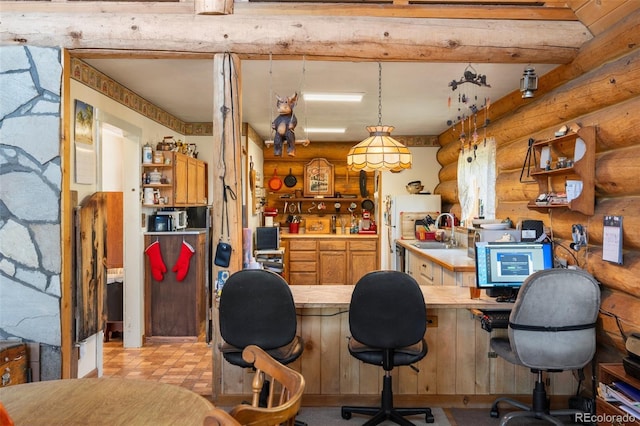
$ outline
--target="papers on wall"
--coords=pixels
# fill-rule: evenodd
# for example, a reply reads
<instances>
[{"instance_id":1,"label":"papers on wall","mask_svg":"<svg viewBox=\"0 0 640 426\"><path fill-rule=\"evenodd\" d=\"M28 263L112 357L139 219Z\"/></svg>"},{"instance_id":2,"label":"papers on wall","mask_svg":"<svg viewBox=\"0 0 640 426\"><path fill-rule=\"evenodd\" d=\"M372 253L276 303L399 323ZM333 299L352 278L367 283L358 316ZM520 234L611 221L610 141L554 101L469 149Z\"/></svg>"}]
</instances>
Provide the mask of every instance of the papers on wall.
<instances>
[{"instance_id":1,"label":"papers on wall","mask_svg":"<svg viewBox=\"0 0 640 426\"><path fill-rule=\"evenodd\" d=\"M602 252L603 260L613 262L619 264L623 264L622 253L622 216L604 216L603 223L603 250Z\"/></svg>"}]
</instances>

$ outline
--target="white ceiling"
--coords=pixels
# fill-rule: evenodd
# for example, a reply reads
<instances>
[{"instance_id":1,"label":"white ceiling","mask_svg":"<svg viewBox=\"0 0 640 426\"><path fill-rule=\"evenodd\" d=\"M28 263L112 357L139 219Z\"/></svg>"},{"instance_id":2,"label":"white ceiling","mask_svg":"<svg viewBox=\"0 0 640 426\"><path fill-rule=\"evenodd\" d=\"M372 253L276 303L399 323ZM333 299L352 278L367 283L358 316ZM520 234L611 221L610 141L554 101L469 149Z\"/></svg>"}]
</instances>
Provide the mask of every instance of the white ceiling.
<instances>
[{"instance_id":1,"label":"white ceiling","mask_svg":"<svg viewBox=\"0 0 640 426\"><path fill-rule=\"evenodd\" d=\"M365 96L361 104L312 103L300 99L294 111L298 119L297 139L307 138L313 141L356 141L367 137L366 126L378 124L378 64L374 62L342 62L245 60L241 64L242 121L248 123L266 140L272 139L270 124L275 116L275 95L288 96L296 92L362 92ZM469 115L469 105L476 103L481 108L486 97L494 101L519 88L519 84L525 65L521 64L410 63L406 62L383 62L382 67L382 123L396 127L392 135L438 135L449 127L447 120L455 120L463 113ZM212 60L186 59L83 59L89 64L163 109L185 122L212 122L213 67ZM455 92L448 85L453 80L460 80L466 68L484 76L491 88L480 87L470 83L461 84ZM317 134L305 134L304 126L315 127L347 127L344 135ZM556 65L531 64L541 77ZM465 94L472 101L467 104L459 103L460 94Z\"/></svg>"}]
</instances>

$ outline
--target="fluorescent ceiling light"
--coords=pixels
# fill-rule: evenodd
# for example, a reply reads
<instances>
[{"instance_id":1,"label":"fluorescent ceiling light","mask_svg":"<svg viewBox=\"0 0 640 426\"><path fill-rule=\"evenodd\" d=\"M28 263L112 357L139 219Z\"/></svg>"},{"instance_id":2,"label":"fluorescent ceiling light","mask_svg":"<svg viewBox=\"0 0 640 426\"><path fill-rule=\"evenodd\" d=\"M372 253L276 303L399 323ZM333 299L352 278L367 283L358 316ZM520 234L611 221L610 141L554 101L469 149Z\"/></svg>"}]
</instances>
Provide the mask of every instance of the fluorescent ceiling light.
<instances>
[{"instance_id":1,"label":"fluorescent ceiling light","mask_svg":"<svg viewBox=\"0 0 640 426\"><path fill-rule=\"evenodd\" d=\"M303 93L303 97L305 101L318 101L341 102L361 102L364 94L362 93Z\"/></svg>"},{"instance_id":2,"label":"fluorescent ceiling light","mask_svg":"<svg viewBox=\"0 0 640 426\"><path fill-rule=\"evenodd\" d=\"M304 129L305 132L310 133L345 133L346 129L344 128L329 128L309 127Z\"/></svg>"}]
</instances>

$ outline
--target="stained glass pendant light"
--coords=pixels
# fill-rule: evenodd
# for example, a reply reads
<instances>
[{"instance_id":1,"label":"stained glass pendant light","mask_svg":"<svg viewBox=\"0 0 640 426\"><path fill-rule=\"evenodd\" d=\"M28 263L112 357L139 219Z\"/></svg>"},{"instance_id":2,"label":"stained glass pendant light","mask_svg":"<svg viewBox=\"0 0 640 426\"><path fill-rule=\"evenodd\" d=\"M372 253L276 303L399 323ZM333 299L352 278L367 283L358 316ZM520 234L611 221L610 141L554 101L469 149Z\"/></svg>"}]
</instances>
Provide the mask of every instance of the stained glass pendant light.
<instances>
[{"instance_id":1,"label":"stained glass pendant light","mask_svg":"<svg viewBox=\"0 0 640 426\"><path fill-rule=\"evenodd\" d=\"M382 125L382 64L378 63L379 72L378 125L366 127L369 133L369 137L351 148L347 156L347 167L351 170L378 171L383 171L387 170L395 172L411 168L412 160L412 155L408 148L391 137L391 131L395 128L392 126Z\"/></svg>"}]
</instances>

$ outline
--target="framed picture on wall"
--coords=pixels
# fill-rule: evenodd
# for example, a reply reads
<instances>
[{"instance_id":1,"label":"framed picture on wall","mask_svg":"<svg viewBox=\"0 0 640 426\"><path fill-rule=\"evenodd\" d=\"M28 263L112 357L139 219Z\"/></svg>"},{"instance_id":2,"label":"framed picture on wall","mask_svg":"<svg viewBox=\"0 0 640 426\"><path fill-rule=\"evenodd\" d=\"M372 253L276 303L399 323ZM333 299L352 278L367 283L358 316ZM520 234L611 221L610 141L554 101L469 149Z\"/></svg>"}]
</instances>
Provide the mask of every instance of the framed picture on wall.
<instances>
[{"instance_id":1,"label":"framed picture on wall","mask_svg":"<svg viewBox=\"0 0 640 426\"><path fill-rule=\"evenodd\" d=\"M305 165L304 170L304 197L333 197L334 193L334 166L325 159L323 158L315 158Z\"/></svg>"}]
</instances>

